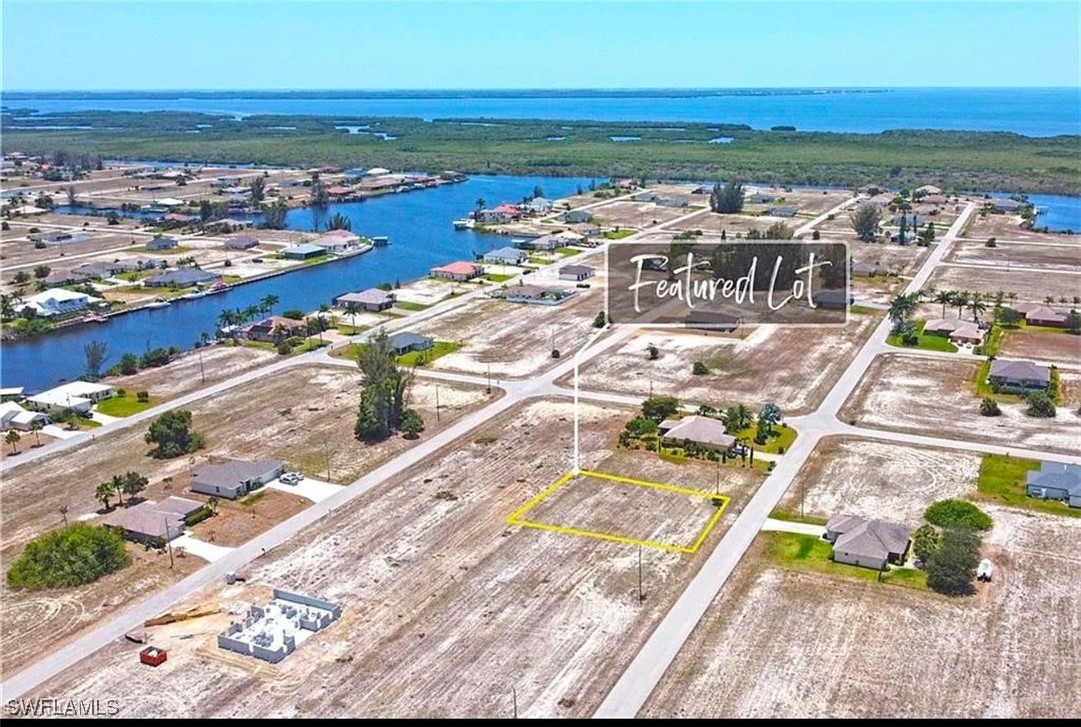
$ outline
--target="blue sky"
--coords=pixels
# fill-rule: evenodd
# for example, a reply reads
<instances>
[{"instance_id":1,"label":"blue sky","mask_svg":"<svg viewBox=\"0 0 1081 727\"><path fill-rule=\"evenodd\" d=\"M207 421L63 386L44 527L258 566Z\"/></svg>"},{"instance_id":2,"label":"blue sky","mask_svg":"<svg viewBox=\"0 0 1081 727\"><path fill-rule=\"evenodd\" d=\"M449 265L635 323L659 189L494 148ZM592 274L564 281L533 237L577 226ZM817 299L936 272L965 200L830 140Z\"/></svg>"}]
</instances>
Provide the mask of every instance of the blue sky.
<instances>
[{"instance_id":1,"label":"blue sky","mask_svg":"<svg viewBox=\"0 0 1081 727\"><path fill-rule=\"evenodd\" d=\"M590 2L272 2L193 0L188 2L3 0L3 86L8 90L176 89L181 88L229 89L588 88L851 86L1079 86L1079 2L971 3L916 2Z\"/></svg>"}]
</instances>

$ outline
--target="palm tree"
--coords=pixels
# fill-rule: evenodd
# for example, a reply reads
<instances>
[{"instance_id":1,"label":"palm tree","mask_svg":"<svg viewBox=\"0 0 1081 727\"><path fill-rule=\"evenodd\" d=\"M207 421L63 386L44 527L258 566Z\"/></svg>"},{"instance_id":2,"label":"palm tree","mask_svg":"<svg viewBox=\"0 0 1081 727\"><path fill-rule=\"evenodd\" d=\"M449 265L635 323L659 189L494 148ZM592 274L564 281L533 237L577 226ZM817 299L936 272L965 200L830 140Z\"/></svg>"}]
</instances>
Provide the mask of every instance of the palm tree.
<instances>
[{"instance_id":1,"label":"palm tree","mask_svg":"<svg viewBox=\"0 0 1081 727\"><path fill-rule=\"evenodd\" d=\"M968 305L971 299L971 294L967 291L960 291L955 294L952 303L958 307L958 318L960 318L963 312L964 307Z\"/></svg>"},{"instance_id":2,"label":"palm tree","mask_svg":"<svg viewBox=\"0 0 1081 727\"><path fill-rule=\"evenodd\" d=\"M954 300L954 291L942 290L936 292L933 300L934 302L942 305L942 317L945 318L946 305L952 305Z\"/></svg>"},{"instance_id":3,"label":"palm tree","mask_svg":"<svg viewBox=\"0 0 1081 727\"><path fill-rule=\"evenodd\" d=\"M95 499L103 504L104 509L108 510L110 506L110 501L116 492L113 483L109 481L105 481L98 484L95 491Z\"/></svg>"},{"instance_id":4,"label":"palm tree","mask_svg":"<svg viewBox=\"0 0 1081 727\"><path fill-rule=\"evenodd\" d=\"M62 517L64 527L67 527L68 524L67 515L69 511L69 505L65 504L59 507L58 510Z\"/></svg>"},{"instance_id":5,"label":"palm tree","mask_svg":"<svg viewBox=\"0 0 1081 727\"><path fill-rule=\"evenodd\" d=\"M236 322L234 311L226 309L228 310L222 310L219 314L217 320L219 330L224 330L233 326Z\"/></svg>"},{"instance_id":6,"label":"palm tree","mask_svg":"<svg viewBox=\"0 0 1081 727\"><path fill-rule=\"evenodd\" d=\"M725 410L723 417L726 430L731 434L741 431L751 425L752 412L743 404L738 404Z\"/></svg>"},{"instance_id":7,"label":"palm tree","mask_svg":"<svg viewBox=\"0 0 1081 727\"><path fill-rule=\"evenodd\" d=\"M483 197L479 197L475 202L476 212L477 213L486 208L487 205L485 200Z\"/></svg>"},{"instance_id":8,"label":"palm tree","mask_svg":"<svg viewBox=\"0 0 1081 727\"><path fill-rule=\"evenodd\" d=\"M1051 295L1049 295L1044 298L1046 304L1050 305L1054 303L1055 301L1054 297Z\"/></svg>"},{"instance_id":9,"label":"palm tree","mask_svg":"<svg viewBox=\"0 0 1081 727\"><path fill-rule=\"evenodd\" d=\"M257 305L251 305L244 309L241 314L245 321L249 321L255 319L261 314L261 308Z\"/></svg>"},{"instance_id":10,"label":"palm tree","mask_svg":"<svg viewBox=\"0 0 1081 727\"><path fill-rule=\"evenodd\" d=\"M110 485L112 486L118 497L118 505L123 505L124 479L119 475L114 475L110 481Z\"/></svg>"},{"instance_id":11,"label":"palm tree","mask_svg":"<svg viewBox=\"0 0 1081 727\"><path fill-rule=\"evenodd\" d=\"M893 323L895 331L913 315L918 305L919 292L908 294L900 294L896 296L891 300L888 311L888 316Z\"/></svg>"},{"instance_id":12,"label":"palm tree","mask_svg":"<svg viewBox=\"0 0 1081 727\"><path fill-rule=\"evenodd\" d=\"M330 306L325 303L319 305L318 313L319 327L319 334L320 342L323 343L323 332L326 327L326 322L324 316L330 310Z\"/></svg>"},{"instance_id":13,"label":"palm tree","mask_svg":"<svg viewBox=\"0 0 1081 727\"><path fill-rule=\"evenodd\" d=\"M207 507L209 508L212 514L216 513L217 507L218 509L219 499L215 496L209 496L206 502Z\"/></svg>"},{"instance_id":14,"label":"palm tree","mask_svg":"<svg viewBox=\"0 0 1081 727\"><path fill-rule=\"evenodd\" d=\"M42 421L36 419L30 423L29 428L35 435L35 446L40 448L40 437L39 433L44 425Z\"/></svg>"},{"instance_id":15,"label":"palm tree","mask_svg":"<svg viewBox=\"0 0 1081 727\"><path fill-rule=\"evenodd\" d=\"M263 297L260 303L260 308L263 313L272 313L274 306L278 304L279 300L278 296L269 293L268 295Z\"/></svg>"},{"instance_id":16,"label":"palm tree","mask_svg":"<svg viewBox=\"0 0 1081 727\"><path fill-rule=\"evenodd\" d=\"M355 301L350 301L345 304L343 310L346 315L350 316L351 324L355 332L356 325L355 324L355 316L362 311L361 306Z\"/></svg>"},{"instance_id":17,"label":"palm tree","mask_svg":"<svg viewBox=\"0 0 1081 727\"><path fill-rule=\"evenodd\" d=\"M980 314L985 311L987 306L982 294L977 292L972 295L972 299L968 304L968 308L973 315L973 319L975 322L979 322Z\"/></svg>"},{"instance_id":18,"label":"palm tree","mask_svg":"<svg viewBox=\"0 0 1081 727\"><path fill-rule=\"evenodd\" d=\"M1006 298L1007 294L1005 291L1000 289L996 291L993 297L993 304L994 308L998 308L1002 307Z\"/></svg>"},{"instance_id":19,"label":"palm tree","mask_svg":"<svg viewBox=\"0 0 1081 727\"><path fill-rule=\"evenodd\" d=\"M937 289L932 285L930 285L920 291L921 299L932 300L936 299Z\"/></svg>"},{"instance_id":20,"label":"palm tree","mask_svg":"<svg viewBox=\"0 0 1081 727\"><path fill-rule=\"evenodd\" d=\"M5 437L5 442L11 445L13 454L18 454L17 445L21 438L21 436L18 431L14 429L10 429Z\"/></svg>"}]
</instances>

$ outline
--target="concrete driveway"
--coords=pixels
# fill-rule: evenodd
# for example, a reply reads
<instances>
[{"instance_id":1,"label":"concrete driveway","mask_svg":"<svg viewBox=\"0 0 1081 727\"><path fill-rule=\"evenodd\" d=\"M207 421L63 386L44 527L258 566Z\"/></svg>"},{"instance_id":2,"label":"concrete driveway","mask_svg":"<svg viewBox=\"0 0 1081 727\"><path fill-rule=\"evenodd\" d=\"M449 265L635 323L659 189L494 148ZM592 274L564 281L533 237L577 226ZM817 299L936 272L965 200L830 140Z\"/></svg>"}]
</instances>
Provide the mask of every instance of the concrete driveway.
<instances>
[{"instance_id":1,"label":"concrete driveway","mask_svg":"<svg viewBox=\"0 0 1081 727\"><path fill-rule=\"evenodd\" d=\"M267 483L266 488L278 490L303 497L314 502L319 502L332 496L343 489L342 485L324 482L306 477L297 484L286 484L277 479Z\"/></svg>"},{"instance_id":2,"label":"concrete driveway","mask_svg":"<svg viewBox=\"0 0 1081 727\"><path fill-rule=\"evenodd\" d=\"M171 544L174 551L178 548L183 548L187 554L193 555L201 558L209 562L213 562L232 552L234 548L215 545L198 539L186 532L185 534L173 540Z\"/></svg>"}]
</instances>

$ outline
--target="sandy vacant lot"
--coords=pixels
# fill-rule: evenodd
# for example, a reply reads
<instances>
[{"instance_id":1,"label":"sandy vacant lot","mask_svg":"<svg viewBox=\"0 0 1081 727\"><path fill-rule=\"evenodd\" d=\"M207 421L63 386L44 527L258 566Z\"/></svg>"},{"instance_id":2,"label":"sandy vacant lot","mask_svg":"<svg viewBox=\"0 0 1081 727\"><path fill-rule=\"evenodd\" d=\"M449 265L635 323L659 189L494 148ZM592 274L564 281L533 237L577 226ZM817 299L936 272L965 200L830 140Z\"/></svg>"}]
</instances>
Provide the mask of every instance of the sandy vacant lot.
<instances>
[{"instance_id":1,"label":"sandy vacant lot","mask_svg":"<svg viewBox=\"0 0 1081 727\"><path fill-rule=\"evenodd\" d=\"M839 514L848 514L871 518L882 518L916 527L921 524L925 508L936 500L959 497L975 491L981 459L979 455L966 452L918 448L891 443L860 439L829 437L819 442L786 495L780 506L791 513L800 513L802 500L805 515L826 518Z\"/></svg>"},{"instance_id":2,"label":"sandy vacant lot","mask_svg":"<svg viewBox=\"0 0 1081 727\"><path fill-rule=\"evenodd\" d=\"M1007 357L1030 358L1038 360L1052 360L1081 363L1081 337L1059 332L1022 329L1008 331L1002 340L1001 354Z\"/></svg>"},{"instance_id":3,"label":"sandy vacant lot","mask_svg":"<svg viewBox=\"0 0 1081 727\"><path fill-rule=\"evenodd\" d=\"M1074 274L1027 271L1014 271L982 269L944 265L936 268L927 285L939 290L966 290L991 295L1000 290L1009 293L1016 293L1019 301L1043 302L1046 296L1051 295L1057 299L1064 296L1070 298L1078 293L1081 282L1081 276Z\"/></svg>"},{"instance_id":4,"label":"sandy vacant lot","mask_svg":"<svg viewBox=\"0 0 1081 727\"><path fill-rule=\"evenodd\" d=\"M590 714L734 516L726 513L705 547L694 556L643 549L646 601L637 599L637 547L507 525L506 516L565 472L571 456L570 404L537 401L508 412L404 476L391 480L255 564L247 589L215 586L191 601L228 603L250 599L275 585L341 600L344 618L275 667L223 653L213 645L218 622L192 624L193 640L172 640L167 629L150 635L170 647L169 662L154 671L136 664L136 645L117 642L41 688L40 693L76 697L104 691L117 695L127 716L172 713L226 716L507 716L512 710L512 688L516 689L520 716L582 716ZM616 432L629 413L588 407L584 407L585 466L693 487L714 471L712 467L668 464L647 453L613 452ZM732 471L723 489L743 503L759 479L751 471ZM624 509L630 522L654 516L629 496L613 495L605 506Z\"/></svg>"},{"instance_id":5,"label":"sandy vacant lot","mask_svg":"<svg viewBox=\"0 0 1081 727\"><path fill-rule=\"evenodd\" d=\"M621 347L600 355L582 367L580 386L585 389L648 396L651 389L655 395L675 395L688 402L724 406L741 403L756 407L767 402L777 403L786 414L806 413L816 407L870 332L877 318L853 315L844 328L790 328L767 326L747 329L746 339L737 336L654 330L641 332ZM701 360L712 369L709 375L695 376L692 372L693 362ZM660 353L658 360L648 361L647 348L652 342ZM573 377L563 377L560 383L571 386Z\"/></svg>"},{"instance_id":6,"label":"sandy vacant lot","mask_svg":"<svg viewBox=\"0 0 1081 727\"><path fill-rule=\"evenodd\" d=\"M689 206L681 208L660 206L652 202L636 202L627 200L614 202L588 210L601 226L612 227L641 229L656 224L664 223L696 211Z\"/></svg>"},{"instance_id":7,"label":"sandy vacant lot","mask_svg":"<svg viewBox=\"0 0 1081 727\"><path fill-rule=\"evenodd\" d=\"M1021 240L1071 243L1075 245L1081 244L1081 238L1075 235L1071 235L1036 232L1020 228L1022 219L1019 215L989 214L984 216L974 214L965 232L964 237L970 239L984 241L990 237L994 237L998 240Z\"/></svg>"},{"instance_id":8,"label":"sandy vacant lot","mask_svg":"<svg viewBox=\"0 0 1081 727\"><path fill-rule=\"evenodd\" d=\"M186 352L164 367L145 369L134 375L106 378L105 382L129 392L149 391L153 403L160 403L211 384L228 379L281 358L273 351L251 347L218 345Z\"/></svg>"},{"instance_id":9,"label":"sandy vacant lot","mask_svg":"<svg viewBox=\"0 0 1081 727\"><path fill-rule=\"evenodd\" d=\"M643 711L641 716L874 718L879 717L1072 717L1081 711L1081 640L1077 614L1081 612L1081 591L1075 586L1081 570L1081 521L989 507L997 525L985 540L984 554L997 564L995 581L970 598L958 599L872 582L841 581L828 576L769 568L762 571L752 550L707 613ZM1050 604L1040 618L1032 618L1033 604Z\"/></svg>"},{"instance_id":10,"label":"sandy vacant lot","mask_svg":"<svg viewBox=\"0 0 1081 727\"><path fill-rule=\"evenodd\" d=\"M900 275L906 275L914 272L918 269L929 252L931 248L912 245L904 246L884 243L880 244L871 244L852 239L849 243L849 255L855 262L876 264Z\"/></svg>"},{"instance_id":11,"label":"sandy vacant lot","mask_svg":"<svg viewBox=\"0 0 1081 727\"><path fill-rule=\"evenodd\" d=\"M951 438L1075 453L1081 432L1081 419L1076 412L1078 388L1081 384L1081 375L1062 370L1061 381L1066 393L1066 405L1060 406L1055 419L1035 419L1023 414L1023 404L1000 402L1002 416L985 418L979 414L979 398L976 394L974 381L979 363L892 354L878 357L842 410L841 418L861 426Z\"/></svg>"},{"instance_id":12,"label":"sandy vacant lot","mask_svg":"<svg viewBox=\"0 0 1081 727\"><path fill-rule=\"evenodd\" d=\"M993 248L989 248L983 242L955 241L947 257L948 262L970 263L999 266L1005 270L1010 266L1022 266L1044 268L1051 270L1077 270L1081 254L1077 245L1026 244L1022 243L1000 242Z\"/></svg>"},{"instance_id":13,"label":"sandy vacant lot","mask_svg":"<svg viewBox=\"0 0 1081 727\"><path fill-rule=\"evenodd\" d=\"M191 406L195 428L206 436L208 446L195 455L195 466L232 457L249 459L276 458L319 479L348 483L416 443L397 436L375 446L359 442L352 436L360 386L360 374L347 367L313 367L281 372ZM132 469L151 479L145 497L156 500L173 494L203 499L186 491L190 459L156 460L147 456L148 446L142 439L148 427L141 425L115 432L4 476L1 492L4 516L0 524L3 546L0 554L6 564L16 557L27 540L60 524L59 507L67 505L70 519L89 515L101 506L92 497L97 483ZM42 618L51 619L55 638L64 638L108 615L108 597L130 585L139 593L175 579L171 573L146 574L128 569L109 578L109 594L102 595L103 582L72 590L31 596L15 595L0 584L0 595L4 599L2 645L5 656L9 645L21 641L23 635L9 620L9 606L18 614L15 605L49 602L79 604L80 621L68 620L63 608L44 608ZM440 421L435 414L435 384L419 380L413 385L412 404L421 414L427 427L421 439L431 436L489 398L482 389L439 383ZM290 505L279 507L282 496L268 494L267 507L255 505L257 524L243 523L247 533L262 531L299 509ZM228 527L228 517L208 521L201 533ZM56 647L36 641L33 652ZM223 534L219 542L235 544L236 538ZM141 587L143 578L151 578L153 586Z\"/></svg>"}]
</instances>

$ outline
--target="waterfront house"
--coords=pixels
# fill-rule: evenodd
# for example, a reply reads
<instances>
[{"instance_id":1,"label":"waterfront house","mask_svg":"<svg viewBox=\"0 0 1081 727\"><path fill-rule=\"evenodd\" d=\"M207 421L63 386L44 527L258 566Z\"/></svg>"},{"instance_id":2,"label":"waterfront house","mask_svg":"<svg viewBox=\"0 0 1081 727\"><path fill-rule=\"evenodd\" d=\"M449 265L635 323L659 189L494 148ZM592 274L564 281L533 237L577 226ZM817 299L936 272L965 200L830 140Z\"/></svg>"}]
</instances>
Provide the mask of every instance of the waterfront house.
<instances>
[{"instance_id":1,"label":"waterfront house","mask_svg":"<svg viewBox=\"0 0 1081 727\"><path fill-rule=\"evenodd\" d=\"M72 291L61 288L53 288L36 294L25 299L20 310L30 309L36 316L49 317L72 314L86 310L89 305L103 303L102 299L80 292Z\"/></svg>"},{"instance_id":2,"label":"waterfront house","mask_svg":"<svg viewBox=\"0 0 1081 727\"><path fill-rule=\"evenodd\" d=\"M25 409L15 401L5 401L0 404L0 429L4 430L13 429L27 431L37 422L43 425L49 422L48 416L40 412Z\"/></svg>"},{"instance_id":3,"label":"waterfront house","mask_svg":"<svg viewBox=\"0 0 1081 727\"><path fill-rule=\"evenodd\" d=\"M259 238L249 235L242 235L244 236L231 237L227 239L224 244L226 249L237 250L246 250L259 246Z\"/></svg>"},{"instance_id":4,"label":"waterfront house","mask_svg":"<svg viewBox=\"0 0 1081 727\"><path fill-rule=\"evenodd\" d=\"M389 335L386 341L393 352L398 356L415 351L422 351L431 349L434 345L434 339L407 331L403 331Z\"/></svg>"},{"instance_id":5,"label":"waterfront house","mask_svg":"<svg viewBox=\"0 0 1081 727\"><path fill-rule=\"evenodd\" d=\"M587 223L592 222L593 217L588 210L570 210L562 214L562 220L568 223Z\"/></svg>"},{"instance_id":6,"label":"waterfront house","mask_svg":"<svg viewBox=\"0 0 1081 727\"><path fill-rule=\"evenodd\" d=\"M159 275L148 278L143 282L146 287L171 287L184 288L206 283L216 282L221 279L218 275L196 268L184 268L165 272Z\"/></svg>"},{"instance_id":7,"label":"waterfront house","mask_svg":"<svg viewBox=\"0 0 1081 727\"><path fill-rule=\"evenodd\" d=\"M58 287L86 282L90 280L92 276L70 269L54 269L41 282L47 287Z\"/></svg>"},{"instance_id":8,"label":"waterfront house","mask_svg":"<svg viewBox=\"0 0 1081 727\"><path fill-rule=\"evenodd\" d=\"M287 338L297 336L304 337L308 335L307 325L305 321L278 316L271 316L260 321L247 325L241 329L242 334L249 340L270 343L276 343Z\"/></svg>"},{"instance_id":9,"label":"waterfront house","mask_svg":"<svg viewBox=\"0 0 1081 727\"><path fill-rule=\"evenodd\" d=\"M1029 361L996 359L992 362L989 373L988 380L991 384L1007 391L1018 391L1023 393L1046 390L1050 383L1050 368Z\"/></svg>"},{"instance_id":10,"label":"waterfront house","mask_svg":"<svg viewBox=\"0 0 1081 727\"><path fill-rule=\"evenodd\" d=\"M164 237L156 237L146 243L145 249L148 251L176 250L179 246L179 242L175 238L162 236Z\"/></svg>"},{"instance_id":11,"label":"waterfront house","mask_svg":"<svg viewBox=\"0 0 1081 727\"><path fill-rule=\"evenodd\" d=\"M1014 212L1023 206L1022 203L1012 199L1005 198L1001 199L992 199L987 203L995 212Z\"/></svg>"},{"instance_id":12,"label":"waterfront house","mask_svg":"<svg viewBox=\"0 0 1081 727\"><path fill-rule=\"evenodd\" d=\"M576 281L576 282L588 279L595 275L595 269L591 267L583 265L569 265L559 268L559 278L562 280Z\"/></svg>"},{"instance_id":13,"label":"waterfront house","mask_svg":"<svg viewBox=\"0 0 1081 727\"><path fill-rule=\"evenodd\" d=\"M527 250L536 250L551 251L563 246L562 238L554 234L551 234L538 237L524 239L514 242L515 246Z\"/></svg>"},{"instance_id":14,"label":"waterfront house","mask_svg":"<svg viewBox=\"0 0 1081 727\"><path fill-rule=\"evenodd\" d=\"M688 443L692 443L700 447L717 452L728 452L735 444L737 439L725 432L724 424L716 419L699 415L692 415L676 420L666 420L661 423L659 428L662 443L671 446L684 446Z\"/></svg>"},{"instance_id":15,"label":"waterfront house","mask_svg":"<svg viewBox=\"0 0 1081 727\"><path fill-rule=\"evenodd\" d=\"M1031 470L1026 473L1026 491L1028 496L1048 500L1061 500L1073 508L1081 508L1081 466L1056 462L1042 461L1039 470Z\"/></svg>"},{"instance_id":16,"label":"waterfront house","mask_svg":"<svg viewBox=\"0 0 1081 727\"><path fill-rule=\"evenodd\" d=\"M52 412L59 411L69 408L81 413L89 413L93 405L104 399L114 396L117 392L113 386L99 383L80 381L74 381L45 391L26 399L27 406L39 412Z\"/></svg>"},{"instance_id":17,"label":"waterfront house","mask_svg":"<svg viewBox=\"0 0 1081 727\"><path fill-rule=\"evenodd\" d=\"M1059 309L1042 306L1033 308L1025 313L1026 322L1030 325L1035 325L1061 328L1066 326L1066 322L1069 312L1064 309Z\"/></svg>"},{"instance_id":18,"label":"waterfront house","mask_svg":"<svg viewBox=\"0 0 1081 727\"><path fill-rule=\"evenodd\" d=\"M482 260L485 263L489 264L510 265L514 266L519 265L528 259L528 253L521 249L517 249L513 247L505 247L490 251L484 254Z\"/></svg>"},{"instance_id":19,"label":"waterfront house","mask_svg":"<svg viewBox=\"0 0 1081 727\"><path fill-rule=\"evenodd\" d=\"M260 487L278 477L283 473L285 465L282 461L272 460L247 461L242 460L232 460L223 464L213 465L206 465L192 472L190 491L230 499L234 499Z\"/></svg>"},{"instance_id":20,"label":"waterfront house","mask_svg":"<svg viewBox=\"0 0 1081 727\"><path fill-rule=\"evenodd\" d=\"M748 203L759 204L767 204L772 202L776 199L776 195L759 192L747 196L746 200Z\"/></svg>"},{"instance_id":21,"label":"waterfront house","mask_svg":"<svg viewBox=\"0 0 1081 727\"><path fill-rule=\"evenodd\" d=\"M833 561L882 571L888 563L904 563L909 546L910 528L904 525L876 520L867 520L859 516L833 516L827 523L825 539L833 544Z\"/></svg>"},{"instance_id":22,"label":"waterfront house","mask_svg":"<svg viewBox=\"0 0 1081 727\"><path fill-rule=\"evenodd\" d=\"M370 288L364 290L347 293L337 297L334 301L335 306L343 308L350 303L357 303L362 310L369 312L377 312L390 309L396 304L396 293L376 288Z\"/></svg>"},{"instance_id":23,"label":"waterfront house","mask_svg":"<svg viewBox=\"0 0 1081 727\"><path fill-rule=\"evenodd\" d=\"M522 211L517 207L508 203L503 203L494 208L483 209L478 211L475 215L475 219L479 222L484 223L506 223L514 221L521 217Z\"/></svg>"},{"instance_id":24,"label":"waterfront house","mask_svg":"<svg viewBox=\"0 0 1081 727\"><path fill-rule=\"evenodd\" d=\"M336 186L331 186L326 189L327 194L331 197L340 198L347 197L353 194L354 190L350 187L335 185Z\"/></svg>"},{"instance_id":25,"label":"waterfront house","mask_svg":"<svg viewBox=\"0 0 1081 727\"><path fill-rule=\"evenodd\" d=\"M478 277L483 274L483 268L479 265L468 262L459 261L445 265L431 268L429 273L432 277L456 281L467 281Z\"/></svg>"},{"instance_id":26,"label":"waterfront house","mask_svg":"<svg viewBox=\"0 0 1081 727\"><path fill-rule=\"evenodd\" d=\"M941 195L942 189L933 185L924 185L915 189L915 193L920 196L933 195Z\"/></svg>"},{"instance_id":27,"label":"waterfront house","mask_svg":"<svg viewBox=\"0 0 1081 727\"><path fill-rule=\"evenodd\" d=\"M339 254L357 248L360 242L360 236L348 230L333 230L310 242L309 244L321 248L326 252Z\"/></svg>"},{"instance_id":28,"label":"waterfront house","mask_svg":"<svg viewBox=\"0 0 1081 727\"><path fill-rule=\"evenodd\" d=\"M183 200L175 198L164 198L153 201L155 206L163 208L169 208L182 207L185 203Z\"/></svg>"},{"instance_id":29,"label":"waterfront house","mask_svg":"<svg viewBox=\"0 0 1081 727\"><path fill-rule=\"evenodd\" d=\"M553 206L553 202L550 200L543 197L535 197L527 203L525 206L528 211L535 214L546 214L552 210Z\"/></svg>"},{"instance_id":30,"label":"waterfront house","mask_svg":"<svg viewBox=\"0 0 1081 727\"><path fill-rule=\"evenodd\" d=\"M281 252L282 257L286 259L297 260L307 260L325 255L328 252L324 248L313 244L303 243L284 248Z\"/></svg>"}]
</instances>

